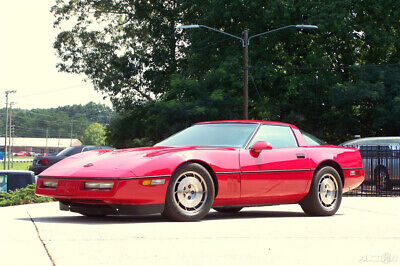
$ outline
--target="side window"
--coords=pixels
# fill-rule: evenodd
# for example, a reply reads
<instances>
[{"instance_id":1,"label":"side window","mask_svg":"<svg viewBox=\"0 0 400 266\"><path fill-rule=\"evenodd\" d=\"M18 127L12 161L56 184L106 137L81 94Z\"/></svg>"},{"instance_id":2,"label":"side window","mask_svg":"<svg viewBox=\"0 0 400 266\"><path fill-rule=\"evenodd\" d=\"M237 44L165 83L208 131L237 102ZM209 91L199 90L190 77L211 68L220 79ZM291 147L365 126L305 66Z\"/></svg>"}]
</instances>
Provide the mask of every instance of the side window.
<instances>
[{"instance_id":1,"label":"side window","mask_svg":"<svg viewBox=\"0 0 400 266\"><path fill-rule=\"evenodd\" d=\"M286 126L264 125L262 125L254 138L251 143L250 148L256 141L266 141L270 143L274 149L281 148L285 148L298 147L297 142L292 131L290 127Z\"/></svg>"},{"instance_id":2,"label":"side window","mask_svg":"<svg viewBox=\"0 0 400 266\"><path fill-rule=\"evenodd\" d=\"M301 131L301 132L308 146L315 146L328 144L325 141L321 140L314 136L302 130Z\"/></svg>"}]
</instances>

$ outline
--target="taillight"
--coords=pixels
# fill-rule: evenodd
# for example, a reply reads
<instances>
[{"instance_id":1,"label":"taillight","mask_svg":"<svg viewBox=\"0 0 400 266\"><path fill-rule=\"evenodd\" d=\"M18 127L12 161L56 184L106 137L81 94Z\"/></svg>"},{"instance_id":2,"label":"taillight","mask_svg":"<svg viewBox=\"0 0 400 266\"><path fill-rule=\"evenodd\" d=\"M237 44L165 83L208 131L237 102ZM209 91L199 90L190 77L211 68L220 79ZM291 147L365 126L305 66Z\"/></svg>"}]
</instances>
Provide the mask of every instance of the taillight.
<instances>
[{"instance_id":1,"label":"taillight","mask_svg":"<svg viewBox=\"0 0 400 266\"><path fill-rule=\"evenodd\" d=\"M47 165L48 163L48 162L47 158L44 158L40 160L40 164L43 165Z\"/></svg>"}]
</instances>

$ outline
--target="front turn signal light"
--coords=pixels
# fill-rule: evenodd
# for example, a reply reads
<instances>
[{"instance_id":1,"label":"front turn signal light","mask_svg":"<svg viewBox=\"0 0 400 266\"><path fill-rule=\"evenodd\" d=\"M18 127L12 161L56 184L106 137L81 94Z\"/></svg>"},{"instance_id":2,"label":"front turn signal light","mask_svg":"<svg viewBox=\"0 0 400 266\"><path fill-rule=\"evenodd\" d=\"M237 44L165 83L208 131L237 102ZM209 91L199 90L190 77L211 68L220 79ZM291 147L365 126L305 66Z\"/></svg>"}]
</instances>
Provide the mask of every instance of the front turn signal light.
<instances>
[{"instance_id":1,"label":"front turn signal light","mask_svg":"<svg viewBox=\"0 0 400 266\"><path fill-rule=\"evenodd\" d=\"M165 179L154 179L152 180L144 180L142 183L142 185L161 185L165 184Z\"/></svg>"}]
</instances>

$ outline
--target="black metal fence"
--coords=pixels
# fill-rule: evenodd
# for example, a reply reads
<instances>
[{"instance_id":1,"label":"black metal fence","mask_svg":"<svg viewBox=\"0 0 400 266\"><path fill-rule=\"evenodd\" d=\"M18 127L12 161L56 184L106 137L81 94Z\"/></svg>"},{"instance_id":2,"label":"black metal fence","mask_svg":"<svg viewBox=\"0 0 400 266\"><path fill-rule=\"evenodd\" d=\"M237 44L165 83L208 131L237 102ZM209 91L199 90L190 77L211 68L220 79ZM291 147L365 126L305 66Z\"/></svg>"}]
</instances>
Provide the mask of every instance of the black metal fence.
<instances>
[{"instance_id":1,"label":"black metal fence","mask_svg":"<svg viewBox=\"0 0 400 266\"><path fill-rule=\"evenodd\" d=\"M367 145L351 146L358 148L360 151L363 162L363 166L365 173L365 181L359 187L344 194L346 196L400 196L400 145L391 145Z\"/></svg>"}]
</instances>

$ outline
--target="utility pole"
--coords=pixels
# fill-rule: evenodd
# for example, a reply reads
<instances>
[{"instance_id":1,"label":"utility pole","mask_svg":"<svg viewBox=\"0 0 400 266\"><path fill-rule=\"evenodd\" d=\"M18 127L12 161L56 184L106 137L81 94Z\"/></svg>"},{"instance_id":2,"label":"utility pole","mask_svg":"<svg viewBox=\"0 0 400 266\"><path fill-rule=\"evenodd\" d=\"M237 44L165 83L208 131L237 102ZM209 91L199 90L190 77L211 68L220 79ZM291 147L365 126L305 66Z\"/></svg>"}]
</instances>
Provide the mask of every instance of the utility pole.
<instances>
[{"instance_id":1,"label":"utility pole","mask_svg":"<svg viewBox=\"0 0 400 266\"><path fill-rule=\"evenodd\" d=\"M12 153L11 144L12 128L11 129L12 119L12 107L14 103L15 102L10 102L10 105L9 110L10 108L9 115L9 131L8 148L8 171L10 168L10 158Z\"/></svg>"},{"instance_id":2,"label":"utility pole","mask_svg":"<svg viewBox=\"0 0 400 266\"><path fill-rule=\"evenodd\" d=\"M61 152L60 151L60 129L59 127L58 134L58 140L57 149L57 153Z\"/></svg>"},{"instance_id":3,"label":"utility pole","mask_svg":"<svg viewBox=\"0 0 400 266\"><path fill-rule=\"evenodd\" d=\"M243 44L244 54L244 89L243 93L244 99L244 109L243 118L244 120L248 120L248 43L249 45L248 38L248 31L247 28L244 32L243 40L244 40Z\"/></svg>"},{"instance_id":4,"label":"utility pole","mask_svg":"<svg viewBox=\"0 0 400 266\"><path fill-rule=\"evenodd\" d=\"M72 146L72 142L73 130L73 120L71 120L71 125L70 140L70 146Z\"/></svg>"},{"instance_id":5,"label":"utility pole","mask_svg":"<svg viewBox=\"0 0 400 266\"><path fill-rule=\"evenodd\" d=\"M48 128L46 128L46 147L45 151L48 156Z\"/></svg>"},{"instance_id":6,"label":"utility pole","mask_svg":"<svg viewBox=\"0 0 400 266\"><path fill-rule=\"evenodd\" d=\"M11 125L11 130L10 128L11 132L11 152L13 149L14 143L15 129L15 125ZM11 167L15 166L14 165L14 153L11 153L12 163L11 162Z\"/></svg>"},{"instance_id":7,"label":"utility pole","mask_svg":"<svg viewBox=\"0 0 400 266\"><path fill-rule=\"evenodd\" d=\"M6 166L7 150L7 143L8 125L8 96L10 93L14 93L17 91L15 90L7 90L9 91L5 91L6 99L6 111L5 128L5 135L4 152L4 158L3 160L4 170L6 170Z\"/></svg>"}]
</instances>

